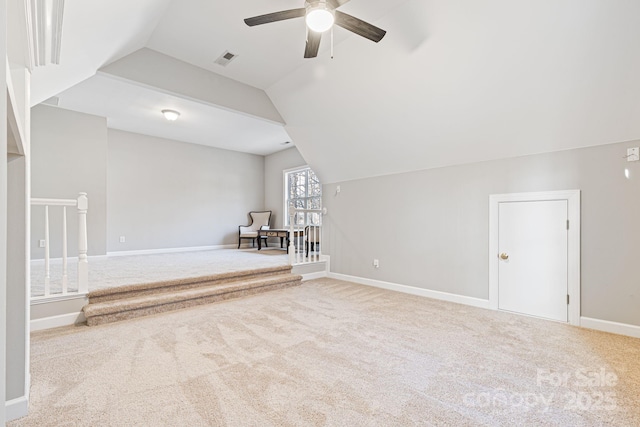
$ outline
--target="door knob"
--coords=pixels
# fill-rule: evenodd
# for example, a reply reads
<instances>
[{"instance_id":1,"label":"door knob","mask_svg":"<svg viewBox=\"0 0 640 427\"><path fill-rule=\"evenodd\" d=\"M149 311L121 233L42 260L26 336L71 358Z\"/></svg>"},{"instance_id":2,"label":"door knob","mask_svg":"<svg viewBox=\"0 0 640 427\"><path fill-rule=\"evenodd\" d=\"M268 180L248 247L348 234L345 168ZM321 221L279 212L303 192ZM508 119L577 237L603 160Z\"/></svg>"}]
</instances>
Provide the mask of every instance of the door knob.
<instances>
[{"instance_id":1,"label":"door knob","mask_svg":"<svg viewBox=\"0 0 640 427\"><path fill-rule=\"evenodd\" d=\"M501 259L504 260L508 260L509 256L509 255L505 253L501 253L500 256Z\"/></svg>"}]
</instances>

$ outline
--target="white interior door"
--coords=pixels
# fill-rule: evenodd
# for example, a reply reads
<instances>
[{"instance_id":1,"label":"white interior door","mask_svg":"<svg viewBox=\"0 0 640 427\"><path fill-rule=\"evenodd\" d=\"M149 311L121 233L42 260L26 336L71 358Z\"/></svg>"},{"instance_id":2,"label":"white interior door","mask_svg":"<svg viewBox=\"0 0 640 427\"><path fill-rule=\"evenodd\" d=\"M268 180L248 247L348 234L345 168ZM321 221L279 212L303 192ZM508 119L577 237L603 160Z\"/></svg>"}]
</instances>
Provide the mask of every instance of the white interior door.
<instances>
[{"instance_id":1,"label":"white interior door","mask_svg":"<svg viewBox=\"0 0 640 427\"><path fill-rule=\"evenodd\" d=\"M568 233L567 229L568 211L568 200L551 200L549 201L533 201L503 202L499 203L499 228L498 309L505 310L564 322L568 322Z\"/></svg>"}]
</instances>

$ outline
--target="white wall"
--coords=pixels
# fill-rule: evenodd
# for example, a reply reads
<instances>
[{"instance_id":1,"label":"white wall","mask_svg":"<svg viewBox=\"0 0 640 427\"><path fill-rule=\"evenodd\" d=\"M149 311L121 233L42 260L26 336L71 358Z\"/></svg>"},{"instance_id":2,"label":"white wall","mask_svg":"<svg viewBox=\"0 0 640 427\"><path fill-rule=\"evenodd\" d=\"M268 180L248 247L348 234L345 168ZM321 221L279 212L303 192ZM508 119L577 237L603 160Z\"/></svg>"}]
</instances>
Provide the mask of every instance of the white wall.
<instances>
[{"instance_id":1,"label":"white wall","mask_svg":"<svg viewBox=\"0 0 640 427\"><path fill-rule=\"evenodd\" d=\"M2 155L0 162L0 255L0 313L2 313L0 347L0 377L2 381L0 387L0 423L26 415L29 395L29 303L28 299L29 277L29 244L28 240L30 211L29 201L30 193L30 112L29 104L30 92L30 74L27 69L26 26L24 3L19 1L0 2L0 28L6 28L6 32L1 30L0 57L6 57L10 74L5 76L3 67L0 77L3 96L0 106L0 146L7 147L5 138L8 134L13 142L9 148L8 156ZM6 109L5 100L10 103L10 108ZM6 22L5 13L12 18ZM7 130L7 120L11 124Z\"/></svg>"},{"instance_id":2,"label":"white wall","mask_svg":"<svg viewBox=\"0 0 640 427\"><path fill-rule=\"evenodd\" d=\"M25 387L27 379L28 367L28 310L27 287L30 282L27 276L28 268L27 261L29 256L27 250L27 197L28 193L27 184L27 157L10 155L8 165L8 174L9 182L7 204L7 215L8 229L7 238L11 248L7 253L7 299L9 303L6 310L8 327L6 340L11 351L7 352L7 376L6 399L10 400L28 396L28 391Z\"/></svg>"},{"instance_id":3,"label":"white wall","mask_svg":"<svg viewBox=\"0 0 640 427\"><path fill-rule=\"evenodd\" d=\"M32 197L75 198L80 191L87 192L89 197L88 229L89 255L103 255L109 252L176 248L233 244L237 242L237 226L247 223L247 211L264 209L264 161L262 156L253 155L107 129L106 119L50 106L40 105L32 109L32 138L33 142L32 171ZM45 251L37 246L38 240L44 238L44 209L35 206L32 213L31 254L33 258L42 258ZM52 242L60 241L61 227L61 212L52 208L50 213ZM75 215L69 214L69 254L75 254L77 221ZM52 247L52 256L60 256L59 248ZM126 243L119 243L119 236L125 236Z\"/></svg>"},{"instance_id":4,"label":"white wall","mask_svg":"<svg viewBox=\"0 0 640 427\"><path fill-rule=\"evenodd\" d=\"M31 161L32 179L32 198L52 198L75 199L81 191L88 193L89 205L87 220L88 229L89 255L106 255L106 241L107 141L106 118L84 114L49 106L40 105L32 108L32 131L31 135L32 157ZM34 207L32 213L31 258L44 258L44 249L38 247L38 240L44 239L44 211L42 207ZM69 254L77 254L77 233L77 219L74 212L69 210ZM61 228L61 211L51 209L51 228L52 242L60 242ZM52 256L60 256L59 247L52 247Z\"/></svg>"},{"instance_id":5,"label":"white wall","mask_svg":"<svg viewBox=\"0 0 640 427\"><path fill-rule=\"evenodd\" d=\"M5 418L6 384L6 355L7 347L6 343L7 323L6 309L7 303L6 297L7 283L7 247L9 243L7 239L7 188L8 184L7 165L7 124L8 116L7 112L6 95L7 88L6 81L6 67L2 66L0 70L0 111L0 423L4 423ZM5 58L7 53L7 40L6 36L7 22L6 12L7 4L5 0L0 0L0 58Z\"/></svg>"},{"instance_id":6,"label":"white wall","mask_svg":"<svg viewBox=\"0 0 640 427\"><path fill-rule=\"evenodd\" d=\"M264 184L265 210L272 210L271 225L272 228L283 228L285 223L284 212L284 180L283 171L289 169L307 165L295 146L290 148L265 157L264 166L265 170L264 175Z\"/></svg>"},{"instance_id":7,"label":"white wall","mask_svg":"<svg viewBox=\"0 0 640 427\"><path fill-rule=\"evenodd\" d=\"M640 319L637 266L640 255L640 197L640 162L625 162L626 147L638 147L640 141L608 145L405 173L330 184L323 187L323 205L329 209L324 219L325 228L323 252L331 254L331 271L339 273L484 299L488 299L489 194L575 189L582 190L582 277L581 300L582 316L640 326ZM380 269L372 268L373 258L380 259ZM626 179L623 172L628 166L633 179ZM342 191L337 195L335 189L339 183Z\"/></svg>"},{"instance_id":8,"label":"white wall","mask_svg":"<svg viewBox=\"0 0 640 427\"><path fill-rule=\"evenodd\" d=\"M252 210L262 210L264 206L264 162L262 156L247 154L114 130L108 130L108 234L108 252L236 244L239 224L247 224L247 213ZM125 236L126 243L119 243L119 236Z\"/></svg>"}]
</instances>

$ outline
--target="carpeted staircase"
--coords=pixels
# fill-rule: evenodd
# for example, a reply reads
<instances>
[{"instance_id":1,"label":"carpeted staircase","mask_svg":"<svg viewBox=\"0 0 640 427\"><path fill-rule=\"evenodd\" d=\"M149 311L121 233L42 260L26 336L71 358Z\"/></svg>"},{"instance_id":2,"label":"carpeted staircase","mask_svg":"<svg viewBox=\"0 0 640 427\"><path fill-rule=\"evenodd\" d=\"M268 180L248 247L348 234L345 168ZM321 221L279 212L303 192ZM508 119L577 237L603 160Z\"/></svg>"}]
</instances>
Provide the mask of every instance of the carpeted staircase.
<instances>
[{"instance_id":1,"label":"carpeted staircase","mask_svg":"<svg viewBox=\"0 0 640 427\"><path fill-rule=\"evenodd\" d=\"M89 302L83 309L88 325L93 326L168 311L279 289L301 284L302 276L291 274L291 265L217 274L208 276L110 288L93 291L88 294Z\"/></svg>"}]
</instances>

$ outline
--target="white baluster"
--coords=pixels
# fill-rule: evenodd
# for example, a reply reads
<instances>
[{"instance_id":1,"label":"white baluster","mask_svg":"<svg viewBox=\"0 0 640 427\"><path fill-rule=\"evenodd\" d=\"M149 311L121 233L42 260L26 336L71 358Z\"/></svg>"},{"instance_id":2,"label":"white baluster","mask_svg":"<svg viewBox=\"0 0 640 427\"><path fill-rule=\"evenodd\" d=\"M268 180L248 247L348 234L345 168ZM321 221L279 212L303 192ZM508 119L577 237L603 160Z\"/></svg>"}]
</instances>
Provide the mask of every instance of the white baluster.
<instances>
[{"instance_id":1,"label":"white baluster","mask_svg":"<svg viewBox=\"0 0 640 427\"><path fill-rule=\"evenodd\" d=\"M309 229L309 257L307 257L305 261L308 262L312 262L313 258L313 254L315 249L314 230L314 226L310 224Z\"/></svg>"},{"instance_id":2,"label":"white baluster","mask_svg":"<svg viewBox=\"0 0 640 427\"><path fill-rule=\"evenodd\" d=\"M311 262L315 262L316 258L316 253L318 249L316 245L318 241L318 228L314 224L313 229L313 253L311 256Z\"/></svg>"},{"instance_id":3,"label":"white baluster","mask_svg":"<svg viewBox=\"0 0 640 427\"><path fill-rule=\"evenodd\" d=\"M78 293L84 293L88 292L88 261L87 254L88 250L87 235L87 220L88 202L87 193L80 193L80 194L77 200L78 216L78 225L79 229L78 238Z\"/></svg>"},{"instance_id":4,"label":"white baluster","mask_svg":"<svg viewBox=\"0 0 640 427\"><path fill-rule=\"evenodd\" d=\"M305 227L306 233L306 242L304 250L305 252L304 257L302 257L302 262L306 263L309 262L310 256L312 257L313 255L313 226L310 224ZM309 252L307 252L307 247L308 249ZM306 254L308 253L309 255Z\"/></svg>"},{"instance_id":5,"label":"white baluster","mask_svg":"<svg viewBox=\"0 0 640 427\"><path fill-rule=\"evenodd\" d=\"M295 243L296 237L294 225L294 218L295 214L293 210L293 206L294 205L290 204L289 209L289 218L290 226L289 237L290 237L288 250L289 260L289 264L292 265L295 263Z\"/></svg>"},{"instance_id":6,"label":"white baluster","mask_svg":"<svg viewBox=\"0 0 640 427\"><path fill-rule=\"evenodd\" d=\"M49 297L50 291L50 263L49 240L49 207L48 204L45 208L45 272L44 295Z\"/></svg>"},{"instance_id":7,"label":"white baluster","mask_svg":"<svg viewBox=\"0 0 640 427\"><path fill-rule=\"evenodd\" d=\"M67 294L68 288L68 277L67 246L67 207L63 205L63 219L62 252L63 269L62 286L62 294Z\"/></svg>"},{"instance_id":8,"label":"white baluster","mask_svg":"<svg viewBox=\"0 0 640 427\"><path fill-rule=\"evenodd\" d=\"M296 263L299 264L301 263L301 258L304 258L304 248L299 248L299 249L296 253ZM304 228L300 229L299 227L298 229L298 235L303 235L302 242L304 242Z\"/></svg>"},{"instance_id":9,"label":"white baluster","mask_svg":"<svg viewBox=\"0 0 640 427\"><path fill-rule=\"evenodd\" d=\"M318 247L317 251L316 260L318 262L320 261L321 253L321 246L322 232L322 228L319 224L318 228L317 233L317 238L318 242L317 243Z\"/></svg>"},{"instance_id":10,"label":"white baluster","mask_svg":"<svg viewBox=\"0 0 640 427\"><path fill-rule=\"evenodd\" d=\"M319 228L318 226L314 226L314 256L313 261L316 262L318 261L318 256L319 250L317 244L318 246L318 234Z\"/></svg>"}]
</instances>

